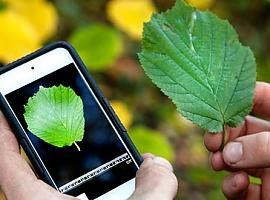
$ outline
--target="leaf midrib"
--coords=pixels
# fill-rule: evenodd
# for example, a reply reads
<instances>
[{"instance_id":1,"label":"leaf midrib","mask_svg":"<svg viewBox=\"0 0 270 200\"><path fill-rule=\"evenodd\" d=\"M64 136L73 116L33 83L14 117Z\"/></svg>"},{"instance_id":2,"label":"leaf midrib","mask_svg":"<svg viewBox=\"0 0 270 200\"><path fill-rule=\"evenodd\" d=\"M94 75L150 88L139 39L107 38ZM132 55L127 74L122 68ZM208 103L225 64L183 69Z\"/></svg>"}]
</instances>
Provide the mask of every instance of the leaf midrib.
<instances>
[{"instance_id":1,"label":"leaf midrib","mask_svg":"<svg viewBox=\"0 0 270 200\"><path fill-rule=\"evenodd\" d=\"M225 116L229 105L233 96L235 88L236 88L239 82L239 80L237 80L237 82L234 87L234 89L231 94L230 99L227 103L224 110L222 110L219 102L217 98L217 92L219 91L223 73L221 73L221 78L220 78L217 86L216 91L214 91L208 79L209 73L210 64L212 64L212 60L209 64L207 68L207 72L205 72L199 55L196 50L192 40L193 36L193 31L197 17L197 11L193 11L190 18L190 22L191 28L190 26L188 34L191 46L191 47L188 46L178 34L178 37L184 46L188 49L192 50L199 61L200 62L200 66L199 66L191 59L180 49L178 47L167 34L160 25L158 22L157 24L160 28L162 34L178 52L183 56L196 68L203 73L206 77L206 82L208 87L207 87L195 78L195 77L182 67L181 67L185 72L185 73L191 77L199 83L199 85L204 86L210 93L214 97L214 101L216 102L217 107L206 102L199 96L194 93L193 93L176 80L169 74L164 70L160 69L163 73L167 75L171 80L177 84L178 84L184 89L195 97L199 99L217 111L221 114L223 120L222 123L226 123L226 119ZM225 33L224 48L224 53L221 71L223 71L225 63L227 52L228 27L226 26L225 25L226 30L224 31ZM179 66L178 62L170 54L164 54L169 57ZM208 59L212 59L212 41L210 44L211 51L210 52L210 58ZM242 73L243 66L244 61L241 66L241 70L240 70L238 75ZM210 26L211 30L211 38L213 38L213 33L212 26ZM152 63L148 58L144 57L147 61ZM170 24L170 23L165 16L165 20ZM247 55L247 53L246 52L245 59ZM210 17L211 21L212 23L212 17L211 19ZM153 53L157 53L159 52L155 52ZM195 15L196 17L193 16Z\"/></svg>"},{"instance_id":2,"label":"leaf midrib","mask_svg":"<svg viewBox=\"0 0 270 200\"><path fill-rule=\"evenodd\" d=\"M159 24L160 23L157 23L159 26L163 34L171 44L173 46L185 57L198 69L203 73L206 77L208 88L206 87L204 88L208 89L213 96L217 104L218 108L215 107L207 102L207 106L208 105L217 111L219 111L221 113L223 120L223 124L225 120L224 118L224 114L221 109L220 105L215 95L212 87L209 82L208 75L203 69L200 57L197 52L193 44L193 43L192 39L193 35L192 33L195 25L195 22L197 18L197 11L193 11L191 14L190 21L193 26L191 27L190 28L188 33L190 42L191 43L193 48L193 52L194 52L201 65L200 67L191 60L190 59L190 58L183 53L182 54L182 50L177 47L172 41L171 39ZM168 73L163 70L162 70L170 79L182 86L186 91L192 94L199 99L204 102L205 101L198 96L191 92L177 81L172 78ZM189 73L183 68L182 68L186 73L199 83L204 86L204 84L202 84L193 76ZM185 46L186 48L190 49L186 43L184 42L182 38L178 36L179 38ZM168 56L179 66L178 62L170 55L166 54ZM225 48L224 59L227 51L227 48ZM227 38L227 25L226 28L226 34L225 38ZM224 67L224 63L223 61L222 68L223 69ZM170 24L166 17L165 20ZM211 32L211 36L213 37L212 30ZM212 42L211 44L211 50L212 48ZM219 87L218 85L217 89L217 91ZM225 43L227 44L226 41L225 39ZM146 60L150 61L149 59ZM195 15L196 17L193 16ZM212 50L211 53L212 55ZM209 65L208 68L209 70Z\"/></svg>"},{"instance_id":3,"label":"leaf midrib","mask_svg":"<svg viewBox=\"0 0 270 200\"><path fill-rule=\"evenodd\" d=\"M167 77L178 85L179 85L185 90L189 93L193 95L195 97L199 99L206 104L215 110L218 111L217 108L210 104L206 101L205 101L199 96L194 93L193 93L190 91L184 86L179 82L169 75L166 71L167 70L163 70L159 68L159 70L161 70L165 75L166 73ZM146 60L151 63L153 63L153 61L144 56L143 56L145 60Z\"/></svg>"},{"instance_id":4,"label":"leaf midrib","mask_svg":"<svg viewBox=\"0 0 270 200\"><path fill-rule=\"evenodd\" d=\"M75 139L71 137L70 136L72 135L74 134L68 134L68 132L70 132L64 124L64 123L59 115L56 111L55 107L57 106L55 105L53 105L51 100L49 98L45 91L42 92L42 93L45 97L49 103L52 109L54 114L58 119L62 125L62 126L65 130L65 138ZM54 93L53 92L54 96L54 102L56 102L55 93L55 91L53 91ZM68 93L68 102L69 100L69 91ZM53 88L49 88L52 90L53 90ZM61 106L62 108L62 104L61 102ZM62 99L62 94L61 97Z\"/></svg>"},{"instance_id":5,"label":"leaf midrib","mask_svg":"<svg viewBox=\"0 0 270 200\"><path fill-rule=\"evenodd\" d=\"M225 109L224 114L225 114L233 97L234 94L239 82L240 82L240 78L239 78L238 78L236 84L235 84L233 92L231 94L230 99L227 104ZM241 77L240 76L241 72L242 73L245 62L246 64L247 54L248 56L248 51L245 51L245 55L243 61L241 65L241 69L239 70L238 77ZM232 116L228 118L231 118L236 115L232 115ZM239 113L243 111L242 110L240 111L239 112ZM227 121L224 122L227 123ZM226 120L225 118L224 120Z\"/></svg>"},{"instance_id":6,"label":"leaf midrib","mask_svg":"<svg viewBox=\"0 0 270 200\"><path fill-rule=\"evenodd\" d=\"M172 40L163 29L157 21L157 25L159 26L159 30L161 30L162 34L167 40L171 45L172 46L177 50L177 52L184 56L186 58L187 58L190 63L194 65L193 66L205 75L207 75L198 65L194 63L194 61L184 54L182 49L178 48L179 47L175 45ZM206 89L210 89L206 87L205 87L204 83L199 80L195 77L193 76L187 71L183 68L184 71L201 85L203 85ZM178 62L172 55L164 54L168 56L178 65ZM187 49L190 49L190 47L179 37L181 41ZM165 20L169 23L167 19ZM197 53L196 56L198 56Z\"/></svg>"}]
</instances>

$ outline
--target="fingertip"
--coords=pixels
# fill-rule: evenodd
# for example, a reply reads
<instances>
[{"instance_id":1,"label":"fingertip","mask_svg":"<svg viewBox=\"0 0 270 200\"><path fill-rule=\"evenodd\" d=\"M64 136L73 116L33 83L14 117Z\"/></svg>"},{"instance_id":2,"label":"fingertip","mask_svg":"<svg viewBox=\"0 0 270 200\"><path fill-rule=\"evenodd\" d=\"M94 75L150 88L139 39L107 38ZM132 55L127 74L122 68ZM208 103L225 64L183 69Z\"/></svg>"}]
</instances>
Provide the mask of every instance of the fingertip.
<instances>
[{"instance_id":1,"label":"fingertip","mask_svg":"<svg viewBox=\"0 0 270 200\"><path fill-rule=\"evenodd\" d=\"M212 154L211 159L211 163L212 169L216 171L220 171L226 169L226 165L223 159L222 154L219 150L218 152Z\"/></svg>"},{"instance_id":2,"label":"fingertip","mask_svg":"<svg viewBox=\"0 0 270 200\"><path fill-rule=\"evenodd\" d=\"M222 188L223 192L227 198L232 199L239 199L243 197L243 195L245 195L248 189L249 183L249 179L247 173L243 172L237 172L231 174L224 179Z\"/></svg>"},{"instance_id":3,"label":"fingertip","mask_svg":"<svg viewBox=\"0 0 270 200\"><path fill-rule=\"evenodd\" d=\"M207 132L206 134L205 132L204 139L204 143L206 147L209 151L214 152L218 151L221 145L222 141L222 133L211 133Z\"/></svg>"},{"instance_id":4,"label":"fingertip","mask_svg":"<svg viewBox=\"0 0 270 200\"><path fill-rule=\"evenodd\" d=\"M178 185L177 179L173 172L169 169L171 166L169 162L163 158L159 157L154 157L153 159L149 157L145 159L140 168L137 172L136 179L136 186L135 191L130 199L173 199L177 193Z\"/></svg>"},{"instance_id":5,"label":"fingertip","mask_svg":"<svg viewBox=\"0 0 270 200\"><path fill-rule=\"evenodd\" d=\"M143 159L152 158L152 160L155 156L151 153L145 153L143 154L142 155Z\"/></svg>"},{"instance_id":6,"label":"fingertip","mask_svg":"<svg viewBox=\"0 0 270 200\"><path fill-rule=\"evenodd\" d=\"M172 172L173 172L173 168L170 162L167 160L161 157L157 157L159 156L156 157L153 159L154 163L160 165L165 168Z\"/></svg>"},{"instance_id":7,"label":"fingertip","mask_svg":"<svg viewBox=\"0 0 270 200\"><path fill-rule=\"evenodd\" d=\"M270 89L270 85L269 83L261 82L256 82L255 93L254 92L253 107L252 112L258 115L264 116L268 116L270 111L269 108L269 102L268 100L270 95L269 94Z\"/></svg>"},{"instance_id":8,"label":"fingertip","mask_svg":"<svg viewBox=\"0 0 270 200\"><path fill-rule=\"evenodd\" d=\"M144 160L142 164L141 163L141 168L146 168L150 166L151 165L157 165L166 169L172 172L173 172L173 168L170 162L164 158L163 157L155 156L152 154L144 154L143 156Z\"/></svg>"},{"instance_id":9,"label":"fingertip","mask_svg":"<svg viewBox=\"0 0 270 200\"><path fill-rule=\"evenodd\" d=\"M243 151L243 146L242 142L235 141L227 143L223 150L223 157L226 164L233 167L236 167L243 158L244 150Z\"/></svg>"},{"instance_id":10,"label":"fingertip","mask_svg":"<svg viewBox=\"0 0 270 200\"><path fill-rule=\"evenodd\" d=\"M241 190L248 188L249 184L249 178L247 173L242 171L241 172L237 172L234 176L235 182L238 189Z\"/></svg>"},{"instance_id":11,"label":"fingertip","mask_svg":"<svg viewBox=\"0 0 270 200\"><path fill-rule=\"evenodd\" d=\"M143 168L145 168L151 165L152 165L153 161L153 160L155 157L153 154L149 153L144 153L146 154L142 154L143 162L141 164L140 169Z\"/></svg>"}]
</instances>

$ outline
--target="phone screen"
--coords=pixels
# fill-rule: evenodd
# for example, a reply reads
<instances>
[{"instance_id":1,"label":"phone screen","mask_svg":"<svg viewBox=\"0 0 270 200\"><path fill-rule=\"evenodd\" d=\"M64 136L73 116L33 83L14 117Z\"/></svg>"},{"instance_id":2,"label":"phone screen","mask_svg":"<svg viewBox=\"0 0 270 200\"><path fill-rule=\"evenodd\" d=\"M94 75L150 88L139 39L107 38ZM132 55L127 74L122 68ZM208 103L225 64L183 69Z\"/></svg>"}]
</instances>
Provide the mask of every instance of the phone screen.
<instances>
[{"instance_id":1,"label":"phone screen","mask_svg":"<svg viewBox=\"0 0 270 200\"><path fill-rule=\"evenodd\" d=\"M94 199L124 183L134 178L138 167L134 159L109 120L83 77L75 65L72 63L10 93L5 95L5 97L38 154L45 166L55 184L59 190L61 192L75 196L85 193L88 199ZM85 121L83 139L75 145L59 147L53 145L41 139L30 131L24 115L26 111L25 107L32 97L36 95L42 86L45 88L59 87L60 85L71 88L81 99L83 104L83 116ZM44 107L38 107L37 110L42 109L49 109ZM71 115L74 113L68 113Z\"/></svg>"}]
</instances>

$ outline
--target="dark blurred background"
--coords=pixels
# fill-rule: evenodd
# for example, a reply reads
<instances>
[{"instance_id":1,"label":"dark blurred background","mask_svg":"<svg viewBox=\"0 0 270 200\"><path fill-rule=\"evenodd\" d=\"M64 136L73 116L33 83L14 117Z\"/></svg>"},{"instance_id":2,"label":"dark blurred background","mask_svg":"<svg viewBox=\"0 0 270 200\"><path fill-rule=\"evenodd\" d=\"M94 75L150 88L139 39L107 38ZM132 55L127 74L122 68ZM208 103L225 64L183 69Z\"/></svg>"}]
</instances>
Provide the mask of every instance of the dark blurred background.
<instances>
[{"instance_id":1,"label":"dark blurred background","mask_svg":"<svg viewBox=\"0 0 270 200\"><path fill-rule=\"evenodd\" d=\"M141 152L152 152L168 159L174 164L175 172L180 182L178 199L188 200L225 199L221 191L221 182L226 172L213 172L208 162L208 154L203 145L203 131L179 115L176 111L175 107L151 82L145 75L138 61L137 53L140 51L143 22L148 21L152 13L166 10L174 4L174 0L75 0L0 0L0 65L4 65L21 57L53 41L64 40L71 42L78 51L91 73L94 77L127 128L132 139ZM257 63L257 79L263 81L270 81L270 0L186 0L190 3L202 10L209 9L224 19L228 19L238 32L241 42L251 47L256 57ZM259 183L261 181L252 177L250 181Z\"/></svg>"}]
</instances>

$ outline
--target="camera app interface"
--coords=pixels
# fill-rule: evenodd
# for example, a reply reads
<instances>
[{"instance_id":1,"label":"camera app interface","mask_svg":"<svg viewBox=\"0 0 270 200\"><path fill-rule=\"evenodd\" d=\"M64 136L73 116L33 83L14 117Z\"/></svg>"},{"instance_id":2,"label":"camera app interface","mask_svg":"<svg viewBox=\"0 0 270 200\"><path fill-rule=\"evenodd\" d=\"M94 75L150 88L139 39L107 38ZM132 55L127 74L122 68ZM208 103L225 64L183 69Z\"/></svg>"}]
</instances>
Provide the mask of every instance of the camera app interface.
<instances>
[{"instance_id":1,"label":"camera app interface","mask_svg":"<svg viewBox=\"0 0 270 200\"><path fill-rule=\"evenodd\" d=\"M10 93L5 96L7 100L27 135L47 169L55 184L61 192L76 196L84 193L90 200L98 197L135 177L137 167L135 162L116 131L108 120L105 114L81 75L73 63L66 66L48 75Z\"/></svg>"}]
</instances>

